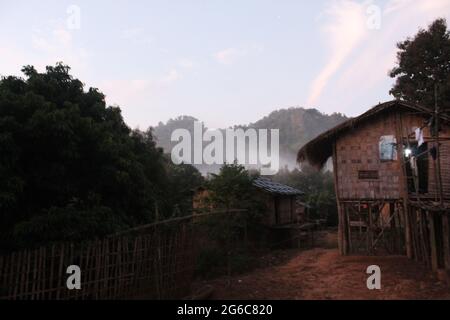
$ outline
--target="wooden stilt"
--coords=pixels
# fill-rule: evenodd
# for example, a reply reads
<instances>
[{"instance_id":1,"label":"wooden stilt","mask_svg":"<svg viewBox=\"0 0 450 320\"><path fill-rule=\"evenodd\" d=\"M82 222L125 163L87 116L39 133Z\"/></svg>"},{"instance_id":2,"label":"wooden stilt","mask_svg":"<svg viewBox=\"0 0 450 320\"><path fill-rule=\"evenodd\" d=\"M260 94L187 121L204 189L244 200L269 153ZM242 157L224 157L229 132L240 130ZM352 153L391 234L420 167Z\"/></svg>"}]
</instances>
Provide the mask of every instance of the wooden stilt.
<instances>
[{"instance_id":1,"label":"wooden stilt","mask_svg":"<svg viewBox=\"0 0 450 320\"><path fill-rule=\"evenodd\" d=\"M442 216L442 222L443 242L444 266L448 274L450 271L450 244L449 239L450 235L449 224L448 214L449 213L445 212Z\"/></svg>"},{"instance_id":2,"label":"wooden stilt","mask_svg":"<svg viewBox=\"0 0 450 320\"><path fill-rule=\"evenodd\" d=\"M344 220L346 224L346 228L344 228L344 239L345 247L347 251L346 254L348 254L352 253L354 248L353 249L352 236L350 222L350 215L349 210L347 205L345 211L344 209L345 218Z\"/></svg>"},{"instance_id":3,"label":"wooden stilt","mask_svg":"<svg viewBox=\"0 0 450 320\"><path fill-rule=\"evenodd\" d=\"M427 212L428 221L429 225L429 238L431 249L431 266L433 271L437 271L438 269L438 257L437 253L436 234L435 225L433 213L429 212Z\"/></svg>"},{"instance_id":4,"label":"wooden stilt","mask_svg":"<svg viewBox=\"0 0 450 320\"><path fill-rule=\"evenodd\" d=\"M372 206L373 205L369 204L368 209L368 225L367 229L368 235L368 251L371 252L373 247L373 227Z\"/></svg>"}]
</instances>

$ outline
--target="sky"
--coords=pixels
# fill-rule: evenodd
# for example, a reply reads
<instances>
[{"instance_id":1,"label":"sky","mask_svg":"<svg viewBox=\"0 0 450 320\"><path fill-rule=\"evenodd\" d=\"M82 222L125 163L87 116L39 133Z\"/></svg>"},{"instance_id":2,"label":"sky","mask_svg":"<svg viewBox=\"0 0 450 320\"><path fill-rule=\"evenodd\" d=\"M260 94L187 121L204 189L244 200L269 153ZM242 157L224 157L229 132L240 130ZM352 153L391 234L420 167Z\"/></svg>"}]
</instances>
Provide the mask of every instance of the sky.
<instances>
[{"instance_id":1,"label":"sky","mask_svg":"<svg viewBox=\"0 0 450 320\"><path fill-rule=\"evenodd\" d=\"M374 105L393 98L388 93L394 81L387 75L396 63L396 43L414 35L421 28L426 28L435 18L444 17L450 22L450 0L385 0L381 1L326 0L320 1L298 0L234 0L104 1L98 0L80 1L42 0L38 1L0 0L0 75L21 75L21 66L33 65L40 71L44 71L46 66L61 61L72 67L71 73L85 83L86 87L96 87L105 94L108 105L120 105L125 120L129 126L143 130L180 115L191 115L203 121L210 129L254 122L277 109L299 106L307 108L315 108L324 113L340 112L354 117Z\"/></svg>"}]
</instances>

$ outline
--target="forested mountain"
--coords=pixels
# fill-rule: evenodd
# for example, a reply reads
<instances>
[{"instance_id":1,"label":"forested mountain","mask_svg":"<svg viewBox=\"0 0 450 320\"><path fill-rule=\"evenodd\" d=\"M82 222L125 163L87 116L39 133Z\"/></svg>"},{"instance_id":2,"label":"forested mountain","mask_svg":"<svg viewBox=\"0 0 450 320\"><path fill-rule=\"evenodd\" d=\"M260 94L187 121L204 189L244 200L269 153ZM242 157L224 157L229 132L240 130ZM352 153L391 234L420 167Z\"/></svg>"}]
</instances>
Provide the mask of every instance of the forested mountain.
<instances>
[{"instance_id":1,"label":"forested mountain","mask_svg":"<svg viewBox=\"0 0 450 320\"><path fill-rule=\"evenodd\" d=\"M280 129L280 167L287 166L292 169L296 166L296 154L300 147L321 133L345 121L347 117L339 113L334 113L330 115L324 114L315 109L307 109L299 107L293 107L291 108L278 110L271 113L267 116L255 122L248 125L236 125L235 128ZM160 122L154 129L154 133L158 145L164 149L169 154L176 142L170 142L172 132L177 129L182 128L189 130L193 136L194 122L199 120L190 116L181 116L175 119L171 119L165 123ZM204 173L218 170L221 166L213 166L197 165L198 169Z\"/></svg>"}]
</instances>

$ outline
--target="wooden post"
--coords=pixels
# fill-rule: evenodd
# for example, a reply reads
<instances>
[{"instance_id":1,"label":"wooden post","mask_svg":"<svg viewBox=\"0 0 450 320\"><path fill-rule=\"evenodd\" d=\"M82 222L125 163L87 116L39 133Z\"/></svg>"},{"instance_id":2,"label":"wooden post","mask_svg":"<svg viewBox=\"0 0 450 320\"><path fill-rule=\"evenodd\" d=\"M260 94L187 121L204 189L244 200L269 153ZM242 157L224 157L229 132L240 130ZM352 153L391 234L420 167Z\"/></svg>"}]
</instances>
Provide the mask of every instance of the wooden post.
<instances>
[{"instance_id":1,"label":"wooden post","mask_svg":"<svg viewBox=\"0 0 450 320\"><path fill-rule=\"evenodd\" d=\"M373 234L373 217L372 204L369 204L368 209L368 213L369 217L368 218L368 224L369 224L368 228L368 232L369 240L368 238L369 244L369 252L372 252L373 248L373 243L374 239Z\"/></svg>"},{"instance_id":2,"label":"wooden post","mask_svg":"<svg viewBox=\"0 0 450 320\"><path fill-rule=\"evenodd\" d=\"M435 184L437 188L437 192L439 196L439 201L442 208L443 205L443 200L442 177L441 171L440 152L440 144L439 133L440 113L438 104L437 100L438 90L437 84L435 84L435 121L435 126L434 130L436 149L436 159L434 162L434 166L436 175L436 179Z\"/></svg>"},{"instance_id":3,"label":"wooden post","mask_svg":"<svg viewBox=\"0 0 450 320\"><path fill-rule=\"evenodd\" d=\"M409 204L407 179L406 168L404 161L403 135L403 129L402 124L401 117L400 113L396 113L396 130L397 150L398 158L400 162L401 166L401 176L400 178L401 190L400 194L403 201L403 205L405 218L405 245L408 258L413 259L413 249L411 239L411 229L409 211Z\"/></svg>"},{"instance_id":4,"label":"wooden post","mask_svg":"<svg viewBox=\"0 0 450 320\"><path fill-rule=\"evenodd\" d=\"M450 272L450 244L449 239L450 235L448 216L448 212L444 212L442 216L442 222L443 242L444 261L444 265L447 272Z\"/></svg>"},{"instance_id":5,"label":"wooden post","mask_svg":"<svg viewBox=\"0 0 450 320\"><path fill-rule=\"evenodd\" d=\"M344 239L345 247L347 252L346 254L352 253L354 248L353 249L352 237L350 219L349 206L345 206L345 210L344 211L345 217L344 221L345 221L346 228L344 228Z\"/></svg>"},{"instance_id":6,"label":"wooden post","mask_svg":"<svg viewBox=\"0 0 450 320\"><path fill-rule=\"evenodd\" d=\"M417 262L419 259L419 241L417 237L418 236L417 227L417 216L415 208L413 206L409 207L409 214L411 230L411 237L413 250L414 256L414 258Z\"/></svg>"},{"instance_id":7,"label":"wooden post","mask_svg":"<svg viewBox=\"0 0 450 320\"><path fill-rule=\"evenodd\" d=\"M338 214L338 245L339 251L341 255L347 255L347 246L345 234L346 227L345 220L346 222L345 208L345 204L341 203L341 199L339 190L338 181L338 166L337 159L336 142L333 145L333 153L332 157L333 163L333 170L334 184L337 204Z\"/></svg>"},{"instance_id":8,"label":"wooden post","mask_svg":"<svg viewBox=\"0 0 450 320\"><path fill-rule=\"evenodd\" d=\"M433 271L437 271L438 269L438 258L437 254L436 233L434 220L434 217L432 212L427 212L427 215L429 223L429 238L431 250L431 266Z\"/></svg>"}]
</instances>

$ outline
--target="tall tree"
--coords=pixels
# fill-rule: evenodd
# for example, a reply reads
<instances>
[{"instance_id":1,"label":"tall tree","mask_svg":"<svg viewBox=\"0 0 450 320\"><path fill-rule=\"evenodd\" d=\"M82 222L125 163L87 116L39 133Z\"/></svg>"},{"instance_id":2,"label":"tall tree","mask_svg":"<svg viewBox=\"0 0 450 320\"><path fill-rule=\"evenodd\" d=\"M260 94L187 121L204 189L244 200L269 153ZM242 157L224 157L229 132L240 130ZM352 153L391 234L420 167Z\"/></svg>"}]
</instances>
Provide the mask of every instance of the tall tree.
<instances>
[{"instance_id":1,"label":"tall tree","mask_svg":"<svg viewBox=\"0 0 450 320\"><path fill-rule=\"evenodd\" d=\"M161 149L156 147L151 129L145 132L130 129L124 121L119 108L106 106L104 94L90 87L86 92L81 81L72 77L68 65L49 66L42 74L30 66L22 68L26 78L8 77L0 79L0 182L0 250L13 248L19 244L25 246L63 240L80 240L98 237L127 227L152 222L157 207L162 217L171 215L176 202L181 203L184 209L191 196L185 190L176 193L177 197L166 197L180 181L194 177L189 183L194 186L200 178L196 170L189 167L178 168L168 163Z\"/></svg>"},{"instance_id":2,"label":"tall tree","mask_svg":"<svg viewBox=\"0 0 450 320\"><path fill-rule=\"evenodd\" d=\"M396 78L396 82L390 92L396 97L408 101L421 104L430 108L434 108L435 100L435 86L437 86L438 97L437 101L440 106L445 112L450 113L450 34L447 28L447 24L445 19L438 19L429 26L427 30L421 29L413 38L409 38L397 45L399 50L397 54L398 64L390 73L391 78Z\"/></svg>"}]
</instances>

